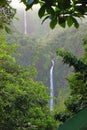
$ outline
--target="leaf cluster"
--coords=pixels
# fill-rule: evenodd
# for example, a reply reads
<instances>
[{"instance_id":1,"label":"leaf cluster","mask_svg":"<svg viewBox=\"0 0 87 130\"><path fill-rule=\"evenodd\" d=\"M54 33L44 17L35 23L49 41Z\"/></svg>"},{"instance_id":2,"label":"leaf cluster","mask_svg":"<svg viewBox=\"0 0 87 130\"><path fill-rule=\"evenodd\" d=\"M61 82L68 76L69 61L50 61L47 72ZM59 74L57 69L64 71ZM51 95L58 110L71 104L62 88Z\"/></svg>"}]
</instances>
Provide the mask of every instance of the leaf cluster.
<instances>
[{"instance_id":1,"label":"leaf cluster","mask_svg":"<svg viewBox=\"0 0 87 130\"><path fill-rule=\"evenodd\" d=\"M77 58L76 56L69 52L62 49L58 49L57 51L57 55L61 56L63 59L63 61L64 63L70 65L68 66L73 66L73 70L74 69L72 74L67 78L69 86L71 91L70 95L66 101L65 102L66 108L69 112L67 113L71 112L71 116L79 111L85 107L87 107L87 62L85 62L86 58L85 56L86 52L86 49L84 55L84 56L80 58ZM84 43L84 47L85 46L87 41L85 39Z\"/></svg>"},{"instance_id":2,"label":"leaf cluster","mask_svg":"<svg viewBox=\"0 0 87 130\"><path fill-rule=\"evenodd\" d=\"M0 66L0 129L3 130L3 129L10 130L17 130L21 129L30 130L49 129L47 130L53 129L56 127L56 123L54 119L53 118L48 106L48 102L49 98L47 89L43 84L39 82L35 82L32 77L31 74L32 71L27 68L22 67L16 63L15 59L12 55L13 50L15 50L15 46L11 44L6 43L5 38L4 36L0 36L0 47L1 45L0 52L0 61L1 59Z\"/></svg>"},{"instance_id":3,"label":"leaf cluster","mask_svg":"<svg viewBox=\"0 0 87 130\"><path fill-rule=\"evenodd\" d=\"M82 73L86 71L87 71L87 64L85 64L83 60L81 58L77 58L76 56L69 52L64 50L65 49L57 49L56 54L57 52L57 55L61 56L63 59L63 63L68 64L70 67L73 66L76 72L81 72Z\"/></svg>"},{"instance_id":4,"label":"leaf cluster","mask_svg":"<svg viewBox=\"0 0 87 130\"><path fill-rule=\"evenodd\" d=\"M9 25L10 25L13 19L16 12L16 10L15 9L11 7L10 2L12 1L6 0L1 0L0 3L0 29L5 29L6 32L9 33L12 31L9 29Z\"/></svg>"},{"instance_id":5,"label":"leaf cluster","mask_svg":"<svg viewBox=\"0 0 87 130\"><path fill-rule=\"evenodd\" d=\"M55 28L56 25L58 24L64 28L65 28L66 24L70 27L73 25L77 28L79 27L78 18L84 18L85 14L86 16L87 10L87 2L86 0L82 1L84 0L50 0L52 1L48 0L31 0L25 1L27 0L21 0L21 2L23 2L26 6L26 10L28 10L32 8L34 4L35 5L39 4L40 6L40 10L39 8L38 14L40 18L44 17L43 22L42 20L42 24L46 19L50 19L50 26L52 29Z\"/></svg>"}]
</instances>

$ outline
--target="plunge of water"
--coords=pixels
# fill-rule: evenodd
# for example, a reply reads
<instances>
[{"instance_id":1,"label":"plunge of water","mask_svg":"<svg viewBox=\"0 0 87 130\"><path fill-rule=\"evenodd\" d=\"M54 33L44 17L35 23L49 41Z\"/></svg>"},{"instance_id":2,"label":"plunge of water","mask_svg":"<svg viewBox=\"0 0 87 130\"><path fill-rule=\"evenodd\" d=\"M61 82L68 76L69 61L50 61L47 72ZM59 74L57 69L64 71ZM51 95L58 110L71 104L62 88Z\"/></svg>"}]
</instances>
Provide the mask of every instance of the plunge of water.
<instances>
[{"instance_id":1,"label":"plunge of water","mask_svg":"<svg viewBox=\"0 0 87 130\"><path fill-rule=\"evenodd\" d=\"M27 32L27 18L25 8L24 10L24 33L26 36Z\"/></svg>"},{"instance_id":2,"label":"plunge of water","mask_svg":"<svg viewBox=\"0 0 87 130\"><path fill-rule=\"evenodd\" d=\"M52 59L51 62L52 64L50 70L50 110L53 110L53 106L54 102L53 98L54 94L54 88L53 79L53 75L54 63L54 59Z\"/></svg>"}]
</instances>

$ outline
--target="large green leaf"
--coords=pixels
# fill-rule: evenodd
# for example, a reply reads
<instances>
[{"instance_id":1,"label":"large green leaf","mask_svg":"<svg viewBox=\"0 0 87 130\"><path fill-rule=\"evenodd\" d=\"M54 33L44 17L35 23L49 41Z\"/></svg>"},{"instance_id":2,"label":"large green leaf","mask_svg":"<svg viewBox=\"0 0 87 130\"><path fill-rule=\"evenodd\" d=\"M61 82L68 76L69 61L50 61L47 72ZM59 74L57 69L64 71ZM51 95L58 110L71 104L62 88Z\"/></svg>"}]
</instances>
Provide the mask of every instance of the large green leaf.
<instances>
[{"instance_id":1,"label":"large green leaf","mask_svg":"<svg viewBox=\"0 0 87 130\"><path fill-rule=\"evenodd\" d=\"M70 15L67 19L67 23L70 28L73 24L73 21L71 16Z\"/></svg>"},{"instance_id":2,"label":"large green leaf","mask_svg":"<svg viewBox=\"0 0 87 130\"><path fill-rule=\"evenodd\" d=\"M54 15L54 9L53 8L49 6L49 7L46 8L47 13L50 14Z\"/></svg>"},{"instance_id":3,"label":"large green leaf","mask_svg":"<svg viewBox=\"0 0 87 130\"><path fill-rule=\"evenodd\" d=\"M66 24L66 17L59 17L59 18L58 22L61 27L65 28Z\"/></svg>"},{"instance_id":4,"label":"large green leaf","mask_svg":"<svg viewBox=\"0 0 87 130\"><path fill-rule=\"evenodd\" d=\"M55 19L51 20L50 25L51 29L54 29L57 23L57 19L53 20Z\"/></svg>"},{"instance_id":5,"label":"large green leaf","mask_svg":"<svg viewBox=\"0 0 87 130\"><path fill-rule=\"evenodd\" d=\"M72 18L73 22L75 27L78 28L79 26L79 24L77 20L73 17Z\"/></svg>"},{"instance_id":6,"label":"large green leaf","mask_svg":"<svg viewBox=\"0 0 87 130\"><path fill-rule=\"evenodd\" d=\"M45 5L43 5L39 10L38 14L41 19L44 15L45 13Z\"/></svg>"},{"instance_id":7,"label":"large green leaf","mask_svg":"<svg viewBox=\"0 0 87 130\"><path fill-rule=\"evenodd\" d=\"M87 130L87 108L86 108L82 110L75 115L75 116L68 120L62 125L57 129L60 130Z\"/></svg>"}]
</instances>

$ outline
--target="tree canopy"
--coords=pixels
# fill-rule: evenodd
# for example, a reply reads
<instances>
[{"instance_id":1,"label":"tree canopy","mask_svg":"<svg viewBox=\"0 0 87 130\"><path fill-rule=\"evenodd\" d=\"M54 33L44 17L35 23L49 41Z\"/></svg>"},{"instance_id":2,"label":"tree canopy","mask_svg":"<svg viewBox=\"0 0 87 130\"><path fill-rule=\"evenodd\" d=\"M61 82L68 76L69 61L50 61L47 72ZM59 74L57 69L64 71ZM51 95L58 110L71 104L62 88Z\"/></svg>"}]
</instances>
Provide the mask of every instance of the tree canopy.
<instances>
[{"instance_id":1,"label":"tree canopy","mask_svg":"<svg viewBox=\"0 0 87 130\"><path fill-rule=\"evenodd\" d=\"M56 119L58 119L63 122L74 115L74 114L78 112L84 108L87 107L87 59L86 61L87 57L86 58L87 54L87 40L84 40L84 47L85 51L83 56L80 58L77 57L71 53L62 49L57 49L57 55L61 56L63 58L63 62L68 65L73 67L73 73L71 73L71 75L67 78L69 86L71 91L70 90L70 95L68 99L65 101L66 109L63 113L61 112L60 114L56 115Z\"/></svg>"},{"instance_id":2,"label":"tree canopy","mask_svg":"<svg viewBox=\"0 0 87 130\"><path fill-rule=\"evenodd\" d=\"M43 18L42 22L42 24L45 20L50 19L50 27L53 29L58 24L63 27L65 28L67 24L70 28L73 24L77 29L79 27L79 23L78 20L84 18L87 14L87 1L85 0L20 0L20 2L23 2L26 7L26 10L28 10L32 8L34 4L35 5L39 5L39 7L38 14L40 18ZM4 28L4 26L5 26L7 31L7 25L6 27L5 24L9 24L13 18L15 13L14 9L10 6L10 1L8 0L3 0L1 1L0 2L0 7L2 11L4 7L5 8L9 8L7 9L10 10L11 14L10 17L7 17L5 14L4 20L2 15L0 18L1 19L0 22L0 28ZM3 15L3 11L2 14ZM6 12L4 13L6 14ZM4 21L4 25L3 23ZM7 18L7 21L6 19Z\"/></svg>"},{"instance_id":3,"label":"tree canopy","mask_svg":"<svg viewBox=\"0 0 87 130\"><path fill-rule=\"evenodd\" d=\"M16 10L10 6L10 2L12 1L8 0L1 0L0 3L0 29L3 29L3 27L6 31L7 32L9 33L10 31L9 26L11 23L13 19L16 12Z\"/></svg>"},{"instance_id":4,"label":"tree canopy","mask_svg":"<svg viewBox=\"0 0 87 130\"><path fill-rule=\"evenodd\" d=\"M56 127L56 123L54 119L53 118L52 113L50 112L48 104L49 100L48 92L46 87L40 82L38 82L34 81L31 70L28 68L21 67L21 66L17 64L15 59L13 56L13 55L16 50L16 45L7 43L6 40L5 36L1 35L0 36L0 130L17 130L21 129L30 130L48 130L53 129ZM34 69L33 72L34 74Z\"/></svg>"},{"instance_id":5,"label":"tree canopy","mask_svg":"<svg viewBox=\"0 0 87 130\"><path fill-rule=\"evenodd\" d=\"M47 19L49 18L50 20L50 27L53 29L55 26L57 24L62 25L60 26L65 27L66 25L66 23L69 27L73 25L77 28L79 27L78 18L84 18L85 15L87 15L87 0L26 0L28 1L24 0L21 0L21 2L23 2L26 6L26 10L28 10L32 8L34 4L35 5L39 4L40 6L40 8L38 12L39 17L42 18L44 17L43 21L41 22L43 22Z\"/></svg>"}]
</instances>

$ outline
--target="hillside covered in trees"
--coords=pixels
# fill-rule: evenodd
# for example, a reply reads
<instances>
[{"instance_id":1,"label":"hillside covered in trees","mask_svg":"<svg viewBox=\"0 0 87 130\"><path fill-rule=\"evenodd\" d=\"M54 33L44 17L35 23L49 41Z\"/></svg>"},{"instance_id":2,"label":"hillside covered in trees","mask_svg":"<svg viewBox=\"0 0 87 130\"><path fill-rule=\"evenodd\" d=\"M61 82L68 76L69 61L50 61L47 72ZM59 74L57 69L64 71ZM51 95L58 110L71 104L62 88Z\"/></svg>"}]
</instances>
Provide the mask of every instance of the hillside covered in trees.
<instances>
[{"instance_id":1,"label":"hillside covered in trees","mask_svg":"<svg viewBox=\"0 0 87 130\"><path fill-rule=\"evenodd\" d=\"M37 69L37 73L36 80L43 82L45 85L49 87L50 86L49 81L50 83L49 74L50 69L51 65L51 62L52 58L55 58L54 75L54 83L55 91L54 89L55 95L56 96L58 96L61 90L61 88L63 92L63 88L67 87L67 80L65 79L69 74L72 69L62 63L62 59L60 57L56 56L56 49L61 47L67 50L68 50L74 54L78 55L76 56L81 56L83 52L82 39L87 35L86 23L81 23L80 27L79 29L75 29L73 26L70 30L68 27L65 29L63 29L60 27L59 26L53 30L50 30L48 27L46 31L46 28L48 24L49 23L44 23L44 25L42 25L42 29L39 25L40 25L40 21L37 18L36 14L34 14L34 18L33 19L31 14L30 16L28 17L32 20L28 23L27 22L27 26L30 27L31 21L35 22L36 24L37 29L33 31L33 35L29 32L27 32L27 35L23 36L24 32L22 31L22 32L18 34L18 30L16 30L16 25L15 28L15 33L12 33L14 34L10 36L9 34L8 39L11 43L14 39L14 43L16 40L16 42L19 46L18 49L18 53L20 53L20 56L16 56L17 62L21 64L23 66L29 66L34 65ZM25 22L20 19L19 18L20 30L22 30L22 29L24 23ZM31 30L33 27L33 25L31 25ZM34 21L35 18L38 21ZM21 16L22 20L23 19L22 17L24 16ZM32 14L33 12L30 13ZM42 34L44 35L39 35ZM22 21L22 25L21 23ZM64 90L65 92L65 89Z\"/></svg>"},{"instance_id":2,"label":"hillside covered in trees","mask_svg":"<svg viewBox=\"0 0 87 130\"><path fill-rule=\"evenodd\" d=\"M86 14L87 1L83 1L73 0L54 1L56 0L51 1L47 0L47 1L41 0L43 1L27 0L29 1L21 0L23 3L22 9L18 4L18 9L16 10L10 5L12 1L6 0L2 0L0 3L0 9L1 13L0 18L0 129L3 130L40 130L56 130L58 126L61 126L57 129L68 128L70 129L71 126L67 127L68 125L67 120L70 119L71 123L76 117L80 116L81 119L84 119L84 122L79 125L79 120L76 126L75 122L74 124L76 129L86 129L87 125L85 124L85 120L81 113L86 113L87 101L87 41L86 37L87 35L86 18L83 22L82 20ZM39 4L39 8L35 8L35 10L31 11L30 10L35 4ZM26 12L24 8L24 4L27 11L28 10L30 12ZM39 20L36 14L38 13L39 18L43 20ZM61 124L66 124L64 125L60 125ZM41 26L41 22L43 23Z\"/></svg>"}]
</instances>

